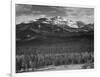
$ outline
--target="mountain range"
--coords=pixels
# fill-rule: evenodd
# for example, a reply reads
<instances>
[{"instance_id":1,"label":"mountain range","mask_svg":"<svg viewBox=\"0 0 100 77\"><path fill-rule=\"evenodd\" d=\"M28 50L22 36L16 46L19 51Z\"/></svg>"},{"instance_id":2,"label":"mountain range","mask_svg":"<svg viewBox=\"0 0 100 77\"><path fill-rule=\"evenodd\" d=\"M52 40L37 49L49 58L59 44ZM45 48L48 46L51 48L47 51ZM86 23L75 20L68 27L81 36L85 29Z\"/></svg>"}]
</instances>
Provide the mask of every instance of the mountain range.
<instances>
[{"instance_id":1,"label":"mountain range","mask_svg":"<svg viewBox=\"0 0 100 77\"><path fill-rule=\"evenodd\" d=\"M56 17L46 18L40 18L36 20L28 22L29 23L21 23L16 25L16 40L19 41L27 41L36 39L40 38L41 39L45 39L51 37L58 37L56 38L61 37L69 37L76 36L89 35L93 35L94 33L94 24L86 24L81 21L74 21L66 19L63 19L65 18L58 16L54 16Z\"/></svg>"}]
</instances>

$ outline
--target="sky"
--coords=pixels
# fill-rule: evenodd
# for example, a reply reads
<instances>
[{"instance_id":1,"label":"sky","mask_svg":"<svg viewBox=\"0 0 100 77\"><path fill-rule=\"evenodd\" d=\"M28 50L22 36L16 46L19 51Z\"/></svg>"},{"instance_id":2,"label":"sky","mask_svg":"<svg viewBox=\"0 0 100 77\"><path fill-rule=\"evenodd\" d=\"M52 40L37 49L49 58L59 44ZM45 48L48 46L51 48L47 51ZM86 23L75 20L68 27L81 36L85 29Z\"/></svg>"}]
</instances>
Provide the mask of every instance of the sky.
<instances>
[{"instance_id":1,"label":"sky","mask_svg":"<svg viewBox=\"0 0 100 77\"><path fill-rule=\"evenodd\" d=\"M82 7L84 8L80 7L82 8L78 7L68 7L54 6L48 6L38 5L34 5L20 4L16 4L16 24L19 24L23 22L27 22L31 21L35 19L37 19L41 17L46 17L59 16L75 21L83 21L85 23L94 23L94 8L86 8Z\"/></svg>"}]
</instances>

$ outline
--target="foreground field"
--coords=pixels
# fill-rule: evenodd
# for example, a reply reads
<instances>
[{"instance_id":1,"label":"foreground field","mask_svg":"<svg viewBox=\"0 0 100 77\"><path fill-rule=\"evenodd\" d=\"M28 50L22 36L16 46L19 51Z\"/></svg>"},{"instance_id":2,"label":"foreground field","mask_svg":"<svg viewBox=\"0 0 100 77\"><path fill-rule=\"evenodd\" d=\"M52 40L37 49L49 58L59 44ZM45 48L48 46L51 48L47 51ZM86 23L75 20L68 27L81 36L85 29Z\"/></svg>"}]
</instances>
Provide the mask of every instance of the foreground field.
<instances>
[{"instance_id":1,"label":"foreground field","mask_svg":"<svg viewBox=\"0 0 100 77\"><path fill-rule=\"evenodd\" d=\"M56 66L52 65L46 66L42 68L37 68L39 69L35 68L34 69L35 72L40 71L57 71L61 70L59 71L64 70L74 70L87 69L93 69L94 68L94 64L90 63L91 64L78 64L66 65L62 65ZM26 70L22 69L18 72L20 73L25 72L33 72L32 68L30 68Z\"/></svg>"}]
</instances>

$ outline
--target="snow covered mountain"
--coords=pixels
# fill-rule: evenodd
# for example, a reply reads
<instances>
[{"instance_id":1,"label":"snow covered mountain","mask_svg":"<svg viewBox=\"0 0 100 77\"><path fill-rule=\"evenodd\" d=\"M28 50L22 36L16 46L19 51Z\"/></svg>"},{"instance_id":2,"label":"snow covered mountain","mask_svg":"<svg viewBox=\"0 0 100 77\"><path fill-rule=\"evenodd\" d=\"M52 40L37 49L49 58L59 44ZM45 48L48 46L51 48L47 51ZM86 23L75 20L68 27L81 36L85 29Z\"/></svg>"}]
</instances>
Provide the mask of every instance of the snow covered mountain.
<instances>
[{"instance_id":1,"label":"snow covered mountain","mask_svg":"<svg viewBox=\"0 0 100 77\"><path fill-rule=\"evenodd\" d=\"M28 23L24 23L18 24L16 26L16 36L18 40L22 40L25 39L23 40L28 39L32 39L30 40L38 38L44 38L50 36L54 36L52 37L57 36L63 37L68 36L68 37L71 36L79 36L84 33L86 34L91 32L93 33L94 28L94 24L84 24L83 22L79 21L75 21L69 20L59 16L55 16L57 17L45 18L40 18L35 21L32 21Z\"/></svg>"}]
</instances>

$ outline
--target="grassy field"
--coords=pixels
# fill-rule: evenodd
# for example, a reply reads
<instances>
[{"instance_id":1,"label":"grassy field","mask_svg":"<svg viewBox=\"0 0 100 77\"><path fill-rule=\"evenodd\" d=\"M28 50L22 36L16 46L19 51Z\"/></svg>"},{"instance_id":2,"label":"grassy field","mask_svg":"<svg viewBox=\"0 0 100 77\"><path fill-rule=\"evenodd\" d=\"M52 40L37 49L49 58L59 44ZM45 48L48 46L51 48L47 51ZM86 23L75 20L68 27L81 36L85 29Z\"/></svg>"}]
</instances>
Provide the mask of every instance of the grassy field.
<instances>
[{"instance_id":1,"label":"grassy field","mask_svg":"<svg viewBox=\"0 0 100 77\"><path fill-rule=\"evenodd\" d=\"M54 66L59 67L57 66L66 65L75 65L79 64L77 65L85 64L85 65L81 67L86 69L89 65L91 69L92 68L93 68L94 59L93 38L92 40L85 37L80 37L82 38L65 38L61 39L53 38L53 39L51 38L43 40L44 39L40 40L32 40L32 41L16 43L16 71L17 73L24 72L35 71L39 69L48 67L53 65Z\"/></svg>"}]
</instances>

